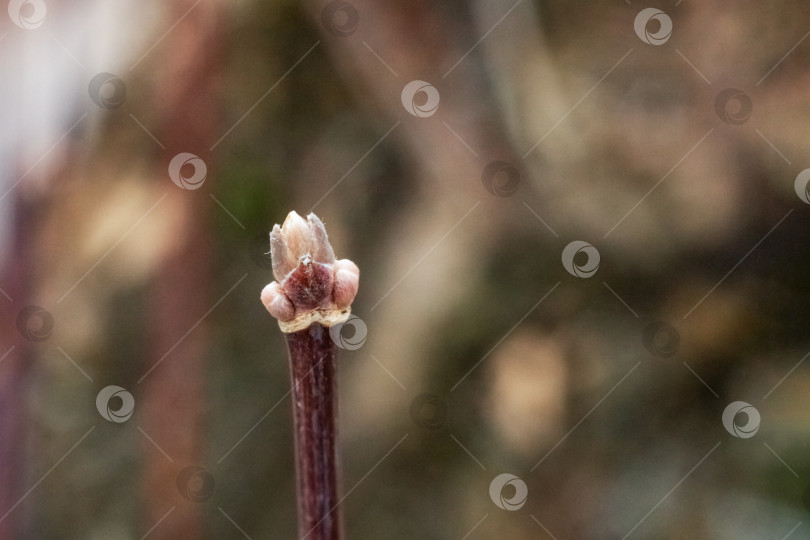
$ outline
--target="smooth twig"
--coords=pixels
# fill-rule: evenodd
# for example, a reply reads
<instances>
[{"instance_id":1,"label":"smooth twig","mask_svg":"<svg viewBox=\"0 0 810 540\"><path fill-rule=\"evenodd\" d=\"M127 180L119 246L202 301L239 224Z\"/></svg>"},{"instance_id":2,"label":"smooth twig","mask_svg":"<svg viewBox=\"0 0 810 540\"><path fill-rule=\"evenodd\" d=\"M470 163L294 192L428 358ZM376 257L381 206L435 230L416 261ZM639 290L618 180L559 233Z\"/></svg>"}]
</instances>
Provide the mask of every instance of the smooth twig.
<instances>
[{"instance_id":1,"label":"smooth twig","mask_svg":"<svg viewBox=\"0 0 810 540\"><path fill-rule=\"evenodd\" d=\"M337 442L336 358L337 347L328 327L343 324L350 317L350 306L358 290L359 271L352 261L336 259L322 222L312 213L305 220L292 211L282 226L276 225L269 236L275 281L266 286L261 295L261 300L270 313L278 320L280 329L285 333L288 347L292 386L299 537L314 540L338 540L341 535L338 492L339 464Z\"/></svg>"}]
</instances>

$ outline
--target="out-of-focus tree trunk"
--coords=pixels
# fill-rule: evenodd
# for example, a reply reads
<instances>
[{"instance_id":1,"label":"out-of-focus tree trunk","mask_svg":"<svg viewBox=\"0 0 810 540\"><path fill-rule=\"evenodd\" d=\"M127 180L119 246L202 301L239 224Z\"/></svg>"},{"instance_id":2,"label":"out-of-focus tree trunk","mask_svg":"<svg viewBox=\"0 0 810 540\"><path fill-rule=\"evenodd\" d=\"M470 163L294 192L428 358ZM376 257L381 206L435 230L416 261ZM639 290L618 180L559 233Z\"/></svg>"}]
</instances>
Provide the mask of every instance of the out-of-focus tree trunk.
<instances>
[{"instance_id":1,"label":"out-of-focus tree trunk","mask_svg":"<svg viewBox=\"0 0 810 540\"><path fill-rule=\"evenodd\" d=\"M374 317L376 332L368 337L386 336L377 349L407 382L427 372L423 363L434 344L423 338L452 312L465 293L481 276L476 253L499 237L504 225L502 207L519 205L517 198L500 198L488 193L481 180L485 166L498 159L520 169L520 160L512 150L477 52L473 47L478 37L471 15L450 17L453 10L425 0L386 2L352 2L360 16L357 28L350 36L338 37L329 32L322 10L324 3L311 1L307 4L315 23L324 30L323 43L334 60L334 64L369 109L381 111L380 133L397 124L390 137L401 142L416 163L423 165L414 179L421 195L418 212L407 212L389 219L394 240L386 243L387 252L376 254L375 260L386 263L385 276L377 290L360 291L368 313L357 312L360 317ZM419 118L407 112L400 99L403 88L413 80L425 81L435 87L441 95L437 111L429 117ZM375 365L353 379L355 385L372 389ZM319 207L328 220L340 196L333 193ZM388 411L378 406L362 420L374 426ZM307 186L308 192L327 191L336 179L326 177L321 187ZM430 251L447 235L452 235L437 249ZM531 189L524 181L518 189ZM427 256L419 265L413 263Z\"/></svg>"},{"instance_id":2,"label":"out-of-focus tree trunk","mask_svg":"<svg viewBox=\"0 0 810 540\"><path fill-rule=\"evenodd\" d=\"M22 537L24 531L23 512L19 507L12 510L23 494L22 481L25 468L24 450L26 437L26 413L24 404L28 374L31 363L31 343L25 340L16 329L16 318L19 311L25 304L30 292L30 277L32 273L33 247L33 205L19 196L7 205L15 205L11 245L9 252L15 254L5 265L5 274L0 281L2 288L11 298L1 297L0 301L6 305L0 312L0 386L0 518L0 540L11 540Z\"/></svg>"},{"instance_id":3,"label":"out-of-focus tree trunk","mask_svg":"<svg viewBox=\"0 0 810 540\"><path fill-rule=\"evenodd\" d=\"M208 148L221 136L219 117L213 113L219 110L220 68L223 24L220 4L201 4L194 7L155 53L161 57L150 68L159 71L155 102L162 105L158 118L164 123L156 136L166 145L156 173L157 181L168 194L165 203L177 217L175 230L171 231L173 247L154 278L148 305L150 316L150 357L144 369L158 365L143 381L143 429L166 451L172 462L147 441L143 442L146 514L142 526L144 532L162 519L171 508L177 507L149 536L158 539L194 539L203 537L200 503L182 497L177 485L178 474L189 465L201 466L204 458L205 418L205 364L209 340L206 321L200 323L216 300L205 293L211 290L219 291L221 287L211 287L211 261L212 235L210 215L213 160ZM202 188L184 191L172 183L167 171L170 160L181 152L194 153L206 163L208 175ZM174 2L166 21L178 21L195 2Z\"/></svg>"}]
</instances>

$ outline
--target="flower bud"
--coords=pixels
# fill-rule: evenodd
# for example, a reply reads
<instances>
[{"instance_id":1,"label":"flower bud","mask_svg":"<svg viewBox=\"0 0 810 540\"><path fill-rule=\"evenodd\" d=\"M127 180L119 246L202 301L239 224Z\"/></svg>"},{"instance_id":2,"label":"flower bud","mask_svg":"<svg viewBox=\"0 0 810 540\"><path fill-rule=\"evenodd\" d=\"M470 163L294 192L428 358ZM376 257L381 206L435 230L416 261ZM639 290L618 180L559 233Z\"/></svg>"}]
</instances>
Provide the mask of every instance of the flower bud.
<instances>
[{"instance_id":1,"label":"flower bud","mask_svg":"<svg viewBox=\"0 0 810 540\"><path fill-rule=\"evenodd\" d=\"M350 313L350 306L357 293L359 284L359 270L353 262L344 259L337 262L322 221L311 212L305 220L293 210L281 226L275 225L270 235L270 243L273 273L276 280L262 290L261 299L268 311L278 320L283 332L294 332L305 328L314 322L329 326L347 320Z\"/></svg>"}]
</instances>

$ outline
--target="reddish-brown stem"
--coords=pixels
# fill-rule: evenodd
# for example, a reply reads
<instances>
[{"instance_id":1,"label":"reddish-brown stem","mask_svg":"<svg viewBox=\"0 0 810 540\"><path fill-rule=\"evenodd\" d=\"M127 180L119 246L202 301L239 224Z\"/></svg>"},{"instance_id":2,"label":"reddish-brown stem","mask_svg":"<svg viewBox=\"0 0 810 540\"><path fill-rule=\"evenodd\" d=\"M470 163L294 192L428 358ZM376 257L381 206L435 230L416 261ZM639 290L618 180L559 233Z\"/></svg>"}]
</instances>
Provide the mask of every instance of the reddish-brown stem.
<instances>
[{"instance_id":1,"label":"reddish-brown stem","mask_svg":"<svg viewBox=\"0 0 810 540\"><path fill-rule=\"evenodd\" d=\"M338 510L336 424L336 347L330 336L328 329L314 322L306 329L298 332L286 334L291 368L294 427L295 437L299 539L318 540L338 540L340 536L340 522Z\"/></svg>"}]
</instances>

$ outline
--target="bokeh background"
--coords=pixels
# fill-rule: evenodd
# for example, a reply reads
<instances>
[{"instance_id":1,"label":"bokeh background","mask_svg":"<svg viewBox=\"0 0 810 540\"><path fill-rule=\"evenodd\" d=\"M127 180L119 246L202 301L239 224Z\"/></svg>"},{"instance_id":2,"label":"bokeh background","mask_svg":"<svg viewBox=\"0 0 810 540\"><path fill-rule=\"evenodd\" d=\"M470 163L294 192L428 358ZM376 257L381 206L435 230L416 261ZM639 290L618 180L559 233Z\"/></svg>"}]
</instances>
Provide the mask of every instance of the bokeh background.
<instances>
[{"instance_id":1,"label":"bokeh background","mask_svg":"<svg viewBox=\"0 0 810 540\"><path fill-rule=\"evenodd\" d=\"M809 538L810 422L807 324L810 218L806 170L810 119L810 13L800 1L680 2L509 0L190 1L11 1L0 26L0 539L291 538L297 534L288 364L283 337L257 297L271 277L267 232L293 209L323 218L338 256L353 259L361 269L360 292L352 311L364 322L339 360L342 514L347 538L759 539ZM517 478L492 484L503 472Z\"/></svg>"}]
</instances>

